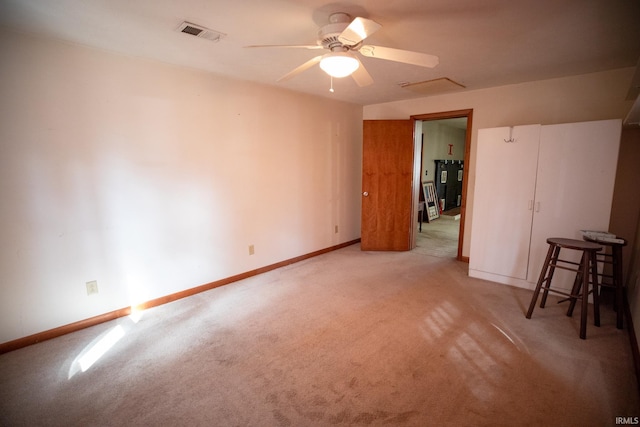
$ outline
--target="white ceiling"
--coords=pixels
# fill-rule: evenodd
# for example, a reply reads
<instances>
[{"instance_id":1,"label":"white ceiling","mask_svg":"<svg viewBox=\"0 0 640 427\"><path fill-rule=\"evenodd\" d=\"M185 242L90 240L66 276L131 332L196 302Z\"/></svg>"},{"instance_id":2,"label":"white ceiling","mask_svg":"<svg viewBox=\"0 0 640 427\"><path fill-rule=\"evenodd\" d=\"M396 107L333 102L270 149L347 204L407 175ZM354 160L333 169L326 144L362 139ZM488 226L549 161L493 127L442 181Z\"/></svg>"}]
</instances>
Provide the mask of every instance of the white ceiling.
<instances>
[{"instance_id":1,"label":"white ceiling","mask_svg":"<svg viewBox=\"0 0 640 427\"><path fill-rule=\"evenodd\" d=\"M0 0L0 26L95 47L132 56L149 58L246 80L254 81L364 105L426 96L400 87L398 82L412 83L446 77L466 86L467 90L635 66L640 56L640 0L360 0L331 3L319 0ZM248 49L243 46L258 44L315 44L317 29L327 23L329 14L337 11L370 18L384 26L365 43L433 54L440 58L440 65L432 69L362 57L361 61L375 80L373 85L360 88L349 78L334 80L335 93L329 93L329 77L316 66L286 82L276 83L277 79L322 51L301 49ZM176 29L184 20L227 34L217 43L179 33Z\"/></svg>"}]
</instances>

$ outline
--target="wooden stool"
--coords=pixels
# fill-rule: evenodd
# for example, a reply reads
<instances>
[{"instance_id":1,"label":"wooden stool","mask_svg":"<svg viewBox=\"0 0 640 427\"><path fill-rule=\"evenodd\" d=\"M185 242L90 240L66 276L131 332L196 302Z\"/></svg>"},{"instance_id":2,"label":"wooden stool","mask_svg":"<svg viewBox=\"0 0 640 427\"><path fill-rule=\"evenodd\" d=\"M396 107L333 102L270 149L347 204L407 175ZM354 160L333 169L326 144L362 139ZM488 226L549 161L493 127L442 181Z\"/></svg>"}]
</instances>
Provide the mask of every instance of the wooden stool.
<instances>
[{"instance_id":1,"label":"wooden stool","mask_svg":"<svg viewBox=\"0 0 640 427\"><path fill-rule=\"evenodd\" d=\"M623 328L623 287L624 289L622 258L622 248L627 245L626 239L621 238L611 239L587 236L583 236L585 241L595 243L605 247L605 252L597 254L597 263L612 265L611 274L605 274L604 267L601 274L597 274L602 279L598 282L598 286L610 287L615 289L614 311L616 309L616 326L619 330ZM611 281L604 281L606 279Z\"/></svg>"},{"instance_id":2,"label":"wooden stool","mask_svg":"<svg viewBox=\"0 0 640 427\"><path fill-rule=\"evenodd\" d=\"M602 250L602 246L595 243L578 240L562 238L548 238L549 249L534 292L526 317L530 319L537 301L540 291L544 284L543 296L539 307L544 308L549 291L550 292L565 296L574 304L577 299L582 299L580 330L580 338L585 340L587 318L589 287L589 272L592 276L591 281L596 292L592 292L594 303L594 322L595 326L600 326L599 305L597 283L596 253ZM571 293L550 288L555 268L559 268L576 272L576 280ZM560 249L568 249L582 251L581 263L559 259ZM575 283L581 284L579 288ZM578 292L581 287L582 293Z\"/></svg>"}]
</instances>

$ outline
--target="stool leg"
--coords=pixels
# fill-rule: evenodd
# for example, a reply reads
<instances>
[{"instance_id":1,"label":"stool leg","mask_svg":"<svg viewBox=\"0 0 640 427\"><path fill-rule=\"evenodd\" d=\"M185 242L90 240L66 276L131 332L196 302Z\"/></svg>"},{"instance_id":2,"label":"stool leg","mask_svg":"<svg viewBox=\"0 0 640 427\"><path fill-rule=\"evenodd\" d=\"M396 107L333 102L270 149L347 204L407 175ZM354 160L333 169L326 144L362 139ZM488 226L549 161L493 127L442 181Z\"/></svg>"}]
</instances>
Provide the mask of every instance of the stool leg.
<instances>
[{"instance_id":1,"label":"stool leg","mask_svg":"<svg viewBox=\"0 0 640 427\"><path fill-rule=\"evenodd\" d=\"M612 245L613 277L615 288L615 299L616 319L616 326L619 330L623 328L623 289L624 285L623 281L622 264L622 247L617 245Z\"/></svg>"},{"instance_id":2,"label":"stool leg","mask_svg":"<svg viewBox=\"0 0 640 427\"><path fill-rule=\"evenodd\" d=\"M580 330L579 335L581 339L586 339L587 315L588 306L589 274L590 257L586 251L584 250L581 263L582 269L582 304L581 311Z\"/></svg>"},{"instance_id":3,"label":"stool leg","mask_svg":"<svg viewBox=\"0 0 640 427\"><path fill-rule=\"evenodd\" d=\"M526 318L530 319L532 315L534 309L541 289L543 283L553 254L554 253L555 245L550 245L537 283L531 300L529 308L526 315Z\"/></svg>"},{"instance_id":4,"label":"stool leg","mask_svg":"<svg viewBox=\"0 0 640 427\"><path fill-rule=\"evenodd\" d=\"M578 268L579 271L576 275L574 281L571 292L572 297L570 297L570 303L566 315L571 318L577 301L577 298L580 294L582 283L583 282L581 274L582 270L582 257L581 262Z\"/></svg>"},{"instance_id":5,"label":"stool leg","mask_svg":"<svg viewBox=\"0 0 640 427\"><path fill-rule=\"evenodd\" d=\"M547 264L549 271L544 288L543 294L540 305L541 309L545 307L546 301L548 296L551 283L555 270L555 266L559 257L560 250L560 246L555 246L551 259Z\"/></svg>"},{"instance_id":6,"label":"stool leg","mask_svg":"<svg viewBox=\"0 0 640 427\"><path fill-rule=\"evenodd\" d=\"M590 266L592 286L592 290L594 309L594 325L599 327L600 325L599 297L599 288L597 267L597 260L595 252L590 252ZM590 281L587 277L587 283Z\"/></svg>"}]
</instances>

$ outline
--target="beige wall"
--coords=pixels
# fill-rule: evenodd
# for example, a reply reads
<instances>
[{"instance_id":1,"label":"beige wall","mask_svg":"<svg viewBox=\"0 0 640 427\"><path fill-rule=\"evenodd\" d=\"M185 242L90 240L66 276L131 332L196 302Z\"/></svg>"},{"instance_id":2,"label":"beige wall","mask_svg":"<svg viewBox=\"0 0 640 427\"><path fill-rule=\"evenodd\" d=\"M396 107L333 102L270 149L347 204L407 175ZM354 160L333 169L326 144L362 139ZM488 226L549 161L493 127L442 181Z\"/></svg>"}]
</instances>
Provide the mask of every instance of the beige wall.
<instances>
[{"instance_id":1,"label":"beige wall","mask_svg":"<svg viewBox=\"0 0 640 427\"><path fill-rule=\"evenodd\" d=\"M231 80L188 69L20 35L2 32L0 36L0 201L0 227L3 237L0 253L0 342L4 342L180 291L358 238L360 234L362 107L299 94L272 87ZM84 283L97 279L99 294L88 297ZM255 245L255 255L248 255L248 245Z\"/></svg>"},{"instance_id":2,"label":"beige wall","mask_svg":"<svg viewBox=\"0 0 640 427\"><path fill-rule=\"evenodd\" d=\"M473 226L471 219L473 212L473 189L475 182L475 165L477 130L484 128L530 124L552 124L616 118L624 119L633 102L625 100L635 68L627 68L612 71L471 91L461 92L396 102L365 106L363 116L365 120L388 119L407 119L413 115L468 109L473 109L473 118L470 155L469 174L466 220L464 234L463 256L469 256L470 233Z\"/></svg>"}]
</instances>

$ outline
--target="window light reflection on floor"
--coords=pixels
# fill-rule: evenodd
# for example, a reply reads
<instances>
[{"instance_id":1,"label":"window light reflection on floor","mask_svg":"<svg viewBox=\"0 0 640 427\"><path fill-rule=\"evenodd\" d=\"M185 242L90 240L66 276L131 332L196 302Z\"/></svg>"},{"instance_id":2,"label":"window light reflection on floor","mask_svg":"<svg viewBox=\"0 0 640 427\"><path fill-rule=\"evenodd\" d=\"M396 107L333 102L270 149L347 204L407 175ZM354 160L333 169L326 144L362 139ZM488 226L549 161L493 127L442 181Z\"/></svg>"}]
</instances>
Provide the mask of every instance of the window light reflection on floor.
<instances>
[{"instance_id":1,"label":"window light reflection on floor","mask_svg":"<svg viewBox=\"0 0 640 427\"><path fill-rule=\"evenodd\" d=\"M130 313L128 317L134 324L137 324L141 319L143 317L144 309L140 307L132 306L131 309Z\"/></svg>"},{"instance_id":2,"label":"window light reflection on floor","mask_svg":"<svg viewBox=\"0 0 640 427\"><path fill-rule=\"evenodd\" d=\"M71 365L68 378L72 378L77 372L85 372L110 349L125 335L125 330L121 325L117 325L101 336L84 349L76 358Z\"/></svg>"},{"instance_id":3,"label":"window light reflection on floor","mask_svg":"<svg viewBox=\"0 0 640 427\"><path fill-rule=\"evenodd\" d=\"M119 320L120 323L96 338L88 345L81 352L72 363L69 369L68 379L70 379L79 372L85 372L111 349L121 338L125 336L127 329L136 324L142 319L145 309L139 302L144 300L144 287L129 285L131 303L129 315L124 319ZM129 277L129 283L140 283L140 280L134 281L132 277ZM126 329L122 326L126 323Z\"/></svg>"}]
</instances>

